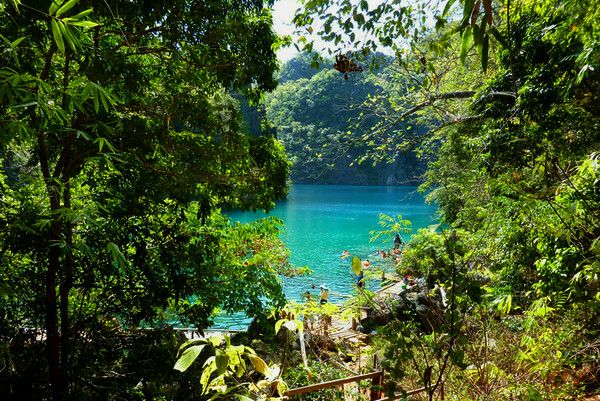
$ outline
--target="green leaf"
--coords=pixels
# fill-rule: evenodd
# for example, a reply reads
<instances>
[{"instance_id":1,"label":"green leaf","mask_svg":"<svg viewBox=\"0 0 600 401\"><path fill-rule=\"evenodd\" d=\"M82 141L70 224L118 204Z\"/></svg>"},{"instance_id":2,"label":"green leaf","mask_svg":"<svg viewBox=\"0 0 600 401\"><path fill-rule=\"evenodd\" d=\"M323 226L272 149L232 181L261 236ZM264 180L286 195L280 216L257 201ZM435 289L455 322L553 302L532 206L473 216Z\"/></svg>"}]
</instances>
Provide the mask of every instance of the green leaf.
<instances>
[{"instance_id":1,"label":"green leaf","mask_svg":"<svg viewBox=\"0 0 600 401\"><path fill-rule=\"evenodd\" d=\"M107 245L107 251L109 251L112 257L114 262L116 262L120 265L127 266L128 262L124 255L116 244L109 242Z\"/></svg>"},{"instance_id":2,"label":"green leaf","mask_svg":"<svg viewBox=\"0 0 600 401\"><path fill-rule=\"evenodd\" d=\"M69 1L57 10L56 15L58 17L60 16L69 10L78 3L79 0L69 0Z\"/></svg>"},{"instance_id":3,"label":"green leaf","mask_svg":"<svg viewBox=\"0 0 600 401\"><path fill-rule=\"evenodd\" d=\"M71 17L69 19L80 20L93 12L93 8L91 8L86 10L85 10Z\"/></svg>"},{"instance_id":4,"label":"green leaf","mask_svg":"<svg viewBox=\"0 0 600 401\"><path fill-rule=\"evenodd\" d=\"M483 40L483 42L481 48L481 58L482 68L484 72L487 72L489 53L489 36L486 34Z\"/></svg>"},{"instance_id":5,"label":"green leaf","mask_svg":"<svg viewBox=\"0 0 600 401\"><path fill-rule=\"evenodd\" d=\"M209 337L208 341L211 345L211 346L215 347L219 346L223 341L223 338L221 337L222 336L217 335Z\"/></svg>"},{"instance_id":6,"label":"green leaf","mask_svg":"<svg viewBox=\"0 0 600 401\"><path fill-rule=\"evenodd\" d=\"M17 39L10 44L10 48L13 49L17 47L25 38L26 37L22 37Z\"/></svg>"},{"instance_id":7,"label":"green leaf","mask_svg":"<svg viewBox=\"0 0 600 401\"><path fill-rule=\"evenodd\" d=\"M277 321L274 328L275 328L275 333L276 335L279 331L281 327L287 320L286 319L282 319Z\"/></svg>"},{"instance_id":8,"label":"green leaf","mask_svg":"<svg viewBox=\"0 0 600 401\"><path fill-rule=\"evenodd\" d=\"M470 26L465 28L462 35L462 39L460 53L460 61L463 65L465 63L469 48L471 41L472 34L472 30Z\"/></svg>"},{"instance_id":9,"label":"green leaf","mask_svg":"<svg viewBox=\"0 0 600 401\"><path fill-rule=\"evenodd\" d=\"M72 20L66 21L67 19L64 20L70 25L82 27L90 28L98 26L99 24L95 22L91 21L70 21Z\"/></svg>"},{"instance_id":10,"label":"green leaf","mask_svg":"<svg viewBox=\"0 0 600 401\"><path fill-rule=\"evenodd\" d=\"M219 350L216 355L215 358L216 365L217 369L217 373L218 375L222 375L226 371L229 364L229 359L228 355Z\"/></svg>"},{"instance_id":11,"label":"green leaf","mask_svg":"<svg viewBox=\"0 0 600 401\"><path fill-rule=\"evenodd\" d=\"M201 345L197 345L191 346L185 349L179 358L176 362L174 369L183 372L189 368L189 367L195 360L200 354L206 345L205 343Z\"/></svg>"},{"instance_id":12,"label":"green leaf","mask_svg":"<svg viewBox=\"0 0 600 401\"><path fill-rule=\"evenodd\" d=\"M61 30L59 27L59 23L62 24L62 22L58 22L56 19L52 18L51 21L51 27L52 33L58 49L60 53L65 53L65 47L61 32Z\"/></svg>"},{"instance_id":13,"label":"green leaf","mask_svg":"<svg viewBox=\"0 0 600 401\"><path fill-rule=\"evenodd\" d=\"M475 0L465 0L465 2L463 10L463 19L467 21L468 21L469 17L472 15L474 6L475 4Z\"/></svg>"},{"instance_id":14,"label":"green leaf","mask_svg":"<svg viewBox=\"0 0 600 401\"><path fill-rule=\"evenodd\" d=\"M94 85L92 92L93 92L93 99L94 109L97 114L99 112L99 108L100 100L99 98L100 96L98 88Z\"/></svg>"},{"instance_id":15,"label":"green leaf","mask_svg":"<svg viewBox=\"0 0 600 401\"><path fill-rule=\"evenodd\" d=\"M37 105L38 104L37 100L32 100L28 101L25 101L25 102L10 106L11 109L25 108L33 105Z\"/></svg>"},{"instance_id":16,"label":"green leaf","mask_svg":"<svg viewBox=\"0 0 600 401\"><path fill-rule=\"evenodd\" d=\"M216 366L215 363L213 363L209 365L203 370L200 380L200 384L201 384L203 389L203 393L206 393L210 378L211 374L216 370Z\"/></svg>"},{"instance_id":17,"label":"green leaf","mask_svg":"<svg viewBox=\"0 0 600 401\"><path fill-rule=\"evenodd\" d=\"M354 274L359 275L362 270L362 263L359 257L354 256L352 259L352 269L354 273Z\"/></svg>"},{"instance_id":18,"label":"green leaf","mask_svg":"<svg viewBox=\"0 0 600 401\"><path fill-rule=\"evenodd\" d=\"M449 0L446 4L443 11L442 16L446 16L449 12L452 6L455 2L457 0Z\"/></svg>"},{"instance_id":19,"label":"green leaf","mask_svg":"<svg viewBox=\"0 0 600 401\"><path fill-rule=\"evenodd\" d=\"M506 48L508 47L508 43L505 37L493 26L492 26L488 29L488 33L491 33L494 37L502 46Z\"/></svg>"},{"instance_id":20,"label":"green leaf","mask_svg":"<svg viewBox=\"0 0 600 401\"><path fill-rule=\"evenodd\" d=\"M49 14L51 14L51 15L59 8L60 4L60 2L56 0L52 0L52 2L49 8Z\"/></svg>"},{"instance_id":21,"label":"green leaf","mask_svg":"<svg viewBox=\"0 0 600 401\"><path fill-rule=\"evenodd\" d=\"M71 31L69 27L63 22L58 23L64 38L69 46L74 52L80 47L80 43L79 41Z\"/></svg>"}]
</instances>

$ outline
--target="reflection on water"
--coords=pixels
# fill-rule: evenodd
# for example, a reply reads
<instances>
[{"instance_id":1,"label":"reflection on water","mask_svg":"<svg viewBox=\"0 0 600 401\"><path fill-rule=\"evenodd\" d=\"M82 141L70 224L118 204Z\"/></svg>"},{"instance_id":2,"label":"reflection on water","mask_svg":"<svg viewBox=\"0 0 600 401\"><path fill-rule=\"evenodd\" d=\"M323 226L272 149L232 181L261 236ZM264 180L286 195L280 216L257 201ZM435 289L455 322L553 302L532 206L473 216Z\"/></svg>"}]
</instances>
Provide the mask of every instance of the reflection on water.
<instances>
[{"instance_id":1,"label":"reflection on water","mask_svg":"<svg viewBox=\"0 0 600 401\"><path fill-rule=\"evenodd\" d=\"M425 204L422 196L415 191L417 187L330 186L308 185L294 185L287 199L279 203L269 214L283 220L285 224L285 232L281 235L291 252L291 263L296 266L308 266L314 273L305 277L283 278L284 291L288 299L300 301L303 293L309 290L314 299L318 299L320 284L327 283L330 289L329 302L342 303L345 299L344 295L352 294L355 290L355 277L352 273L350 258L341 259L342 251L346 250L354 255L371 261L371 271L392 271L393 267L389 259L383 259L376 255L376 250L393 248L393 238L381 239L374 243L369 242L372 236L369 232L380 230L379 215L383 213L395 217L399 215L412 222L411 232L415 233L419 229L435 223L435 206ZM215 321L218 327L238 328L246 326L249 320L243 316L221 316ZM232 221L246 223L268 216L261 212L229 212ZM409 241L410 234L400 233L404 241ZM372 281L368 283L373 288L376 283Z\"/></svg>"}]
</instances>

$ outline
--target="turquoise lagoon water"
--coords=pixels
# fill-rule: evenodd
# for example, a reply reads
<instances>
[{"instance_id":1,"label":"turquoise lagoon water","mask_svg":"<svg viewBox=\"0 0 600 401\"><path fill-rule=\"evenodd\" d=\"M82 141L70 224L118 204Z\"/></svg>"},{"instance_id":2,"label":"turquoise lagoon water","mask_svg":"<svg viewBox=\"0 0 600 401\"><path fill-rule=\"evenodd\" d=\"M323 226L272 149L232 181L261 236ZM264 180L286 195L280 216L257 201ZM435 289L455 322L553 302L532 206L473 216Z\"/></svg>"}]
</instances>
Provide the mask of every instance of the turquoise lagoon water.
<instances>
[{"instance_id":1,"label":"turquoise lagoon water","mask_svg":"<svg viewBox=\"0 0 600 401\"><path fill-rule=\"evenodd\" d=\"M400 233L404 241L408 241L412 232L435 223L435 205L426 205L423 198L414 187L294 185L287 199L278 203L268 215L263 212L229 212L231 220L246 223L268 216L275 216L283 220L285 228L281 238L287 245L291 252L291 263L295 266L307 266L314 272L306 277L283 278L284 291L288 300L300 301L302 293L310 291L314 299L318 299L320 284L327 283L330 289L330 302L339 303L344 301L344 295L352 294L355 290L355 277L352 273L350 258L341 259L342 252L345 250L362 259L370 259L372 272L380 269L389 271L393 269L389 259L384 259L376 255L376 249L387 249L393 247L393 238L381 239L376 242L370 242L371 236L370 231L381 229L379 214L383 213L395 217L399 215L411 221L411 233ZM240 316L220 316L216 321L217 327L239 328L247 325L247 320Z\"/></svg>"}]
</instances>

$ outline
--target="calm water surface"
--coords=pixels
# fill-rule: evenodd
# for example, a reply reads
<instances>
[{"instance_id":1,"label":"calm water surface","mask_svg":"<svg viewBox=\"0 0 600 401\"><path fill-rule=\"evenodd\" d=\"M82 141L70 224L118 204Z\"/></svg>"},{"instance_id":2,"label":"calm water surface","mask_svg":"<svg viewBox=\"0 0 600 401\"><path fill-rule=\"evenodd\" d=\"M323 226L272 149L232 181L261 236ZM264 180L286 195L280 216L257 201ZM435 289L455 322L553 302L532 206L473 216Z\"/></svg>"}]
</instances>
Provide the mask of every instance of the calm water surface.
<instances>
[{"instance_id":1,"label":"calm water surface","mask_svg":"<svg viewBox=\"0 0 600 401\"><path fill-rule=\"evenodd\" d=\"M412 222L411 232L415 234L418 229L435 223L435 206L425 204L423 197L416 192L416 187L333 186L311 185L294 185L287 199L281 202L268 214L284 220L285 228L282 239L291 251L291 263L296 266L307 266L314 272L307 277L283 278L285 294L288 300L300 301L302 292L310 291L314 299L318 299L320 284L327 283L330 289L330 302L339 303L343 302L343 295L352 294L355 289L355 277L352 273L350 258L340 259L341 253L345 250L362 259L369 259L372 265L371 270L392 270L390 262L375 255L377 249L393 248L393 238L381 239L376 242L370 242L371 236L370 231L381 229L378 216L382 213L395 217L399 215ZM246 223L268 216L261 212L233 212L228 214L233 221ZM240 317L223 317L217 320L217 326L228 326L245 325L245 320L240 322ZM408 242L411 234L400 233L403 240Z\"/></svg>"}]
</instances>

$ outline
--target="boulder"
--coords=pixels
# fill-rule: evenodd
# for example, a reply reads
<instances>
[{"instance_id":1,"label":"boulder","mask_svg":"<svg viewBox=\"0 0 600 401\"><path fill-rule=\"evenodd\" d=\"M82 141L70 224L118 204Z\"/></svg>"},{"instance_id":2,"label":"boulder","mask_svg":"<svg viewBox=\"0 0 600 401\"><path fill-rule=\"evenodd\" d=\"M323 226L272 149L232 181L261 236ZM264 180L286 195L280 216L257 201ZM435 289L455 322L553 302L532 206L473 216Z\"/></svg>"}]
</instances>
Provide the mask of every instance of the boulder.
<instances>
[{"instance_id":1,"label":"boulder","mask_svg":"<svg viewBox=\"0 0 600 401\"><path fill-rule=\"evenodd\" d=\"M369 333L377 327L382 326L394 320L407 321L414 321L423 332L428 334L438 330L444 319L443 293L436 289L432 290L426 289L406 289L387 298L379 303L377 308L371 309L366 318L360 320L360 325L363 333Z\"/></svg>"}]
</instances>

